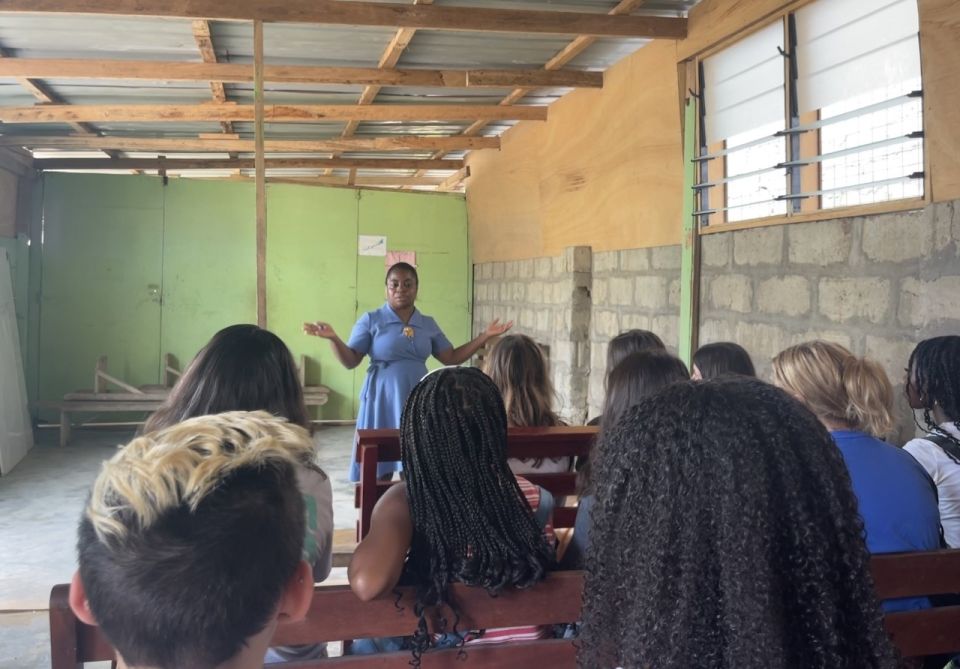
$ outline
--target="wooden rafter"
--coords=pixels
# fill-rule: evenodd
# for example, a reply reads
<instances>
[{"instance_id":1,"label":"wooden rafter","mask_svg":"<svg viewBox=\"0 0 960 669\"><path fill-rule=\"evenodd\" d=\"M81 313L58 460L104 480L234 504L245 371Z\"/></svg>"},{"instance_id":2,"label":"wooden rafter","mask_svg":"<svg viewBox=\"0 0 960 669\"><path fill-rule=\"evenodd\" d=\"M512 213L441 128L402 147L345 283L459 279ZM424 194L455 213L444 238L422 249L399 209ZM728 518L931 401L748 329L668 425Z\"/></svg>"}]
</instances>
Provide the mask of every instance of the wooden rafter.
<instances>
[{"instance_id":1,"label":"wooden rafter","mask_svg":"<svg viewBox=\"0 0 960 669\"><path fill-rule=\"evenodd\" d=\"M14 135L0 135L0 146L12 146L39 149L112 150L147 152L213 152L254 153L255 141L215 135L207 135L197 138L155 138L80 136ZM309 140L265 140L266 153L284 152L288 153L374 151L440 151L449 152L479 149L500 149L500 139L495 137L386 135Z\"/></svg>"},{"instance_id":2,"label":"wooden rafter","mask_svg":"<svg viewBox=\"0 0 960 669\"><path fill-rule=\"evenodd\" d=\"M231 169L249 169L255 167L255 159L192 159L136 158L106 159L95 158L42 158L34 160L34 168L44 170L115 170L126 169L155 170L162 169L169 172L210 169L218 170ZM266 169L303 169L308 168L321 169L346 169L455 170L463 167L463 160L429 159L359 158L266 158Z\"/></svg>"},{"instance_id":3,"label":"wooden rafter","mask_svg":"<svg viewBox=\"0 0 960 669\"><path fill-rule=\"evenodd\" d=\"M449 70L392 69L282 65L264 65L265 82L361 85L370 87L393 86L470 88L487 87L499 88L515 86L584 88L601 88L603 81L602 73L571 70L553 71L530 69L503 70L489 69ZM253 81L253 66L248 64L207 62L73 59L29 59L8 57L0 61L0 77L31 78L138 80L159 81L210 81L213 99L218 102L228 101L222 83L248 83ZM392 41L388 51L403 43ZM209 37L197 40L209 45ZM210 57L211 52L205 51L203 58ZM412 33L409 28L397 32ZM385 58L380 63L391 62Z\"/></svg>"},{"instance_id":4,"label":"wooden rafter","mask_svg":"<svg viewBox=\"0 0 960 669\"><path fill-rule=\"evenodd\" d=\"M470 176L470 170L469 166L465 166L450 176L437 186L437 191L450 191L460 187L463 181Z\"/></svg>"},{"instance_id":5,"label":"wooden rafter","mask_svg":"<svg viewBox=\"0 0 960 669\"><path fill-rule=\"evenodd\" d=\"M648 16L612 16L577 12L498 9L429 5L402 5L334 0L287 0L283 2L263 2L259 0L185 0L170 3L148 2L141 0L0 0L0 12L97 14L233 20L318 23L334 25L369 26L479 32L535 33L624 37L680 39L686 37L686 19Z\"/></svg>"},{"instance_id":6,"label":"wooden rafter","mask_svg":"<svg viewBox=\"0 0 960 669\"><path fill-rule=\"evenodd\" d=\"M194 20L192 26L192 32L202 59L207 64L217 64L217 58L213 43L208 20ZM223 81L212 77L208 78L212 96L215 102L223 103L227 102L226 94ZM234 133L231 121L221 122L222 132L227 133ZM157 69L157 74L161 75L161 70ZM166 75L160 78L167 79Z\"/></svg>"},{"instance_id":7,"label":"wooden rafter","mask_svg":"<svg viewBox=\"0 0 960 669\"><path fill-rule=\"evenodd\" d=\"M303 122L348 120L371 121L447 121L481 119L488 120L547 120L547 106L445 105L389 105L361 106L345 105L267 105L264 110L264 119L274 122ZM19 123L61 123L106 121L123 122L161 122L254 121L254 105L216 104L184 105L58 105L52 104L29 107L0 107L0 122L12 124Z\"/></svg>"}]
</instances>

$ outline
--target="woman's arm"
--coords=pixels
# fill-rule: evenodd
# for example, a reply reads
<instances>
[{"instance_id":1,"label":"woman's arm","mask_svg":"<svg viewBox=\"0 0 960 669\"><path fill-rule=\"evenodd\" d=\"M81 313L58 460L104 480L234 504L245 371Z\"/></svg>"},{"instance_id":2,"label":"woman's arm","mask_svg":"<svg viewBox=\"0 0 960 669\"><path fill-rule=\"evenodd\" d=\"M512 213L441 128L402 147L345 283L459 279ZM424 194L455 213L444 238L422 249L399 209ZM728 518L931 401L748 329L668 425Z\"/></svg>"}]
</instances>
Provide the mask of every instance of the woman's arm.
<instances>
[{"instance_id":1,"label":"woman's arm","mask_svg":"<svg viewBox=\"0 0 960 669\"><path fill-rule=\"evenodd\" d=\"M413 527L406 495L406 483L398 483L391 487L376 504L372 513L370 530L366 537L358 544L348 568L349 585L360 600L367 601L377 598L393 590L401 576L405 559L411 543Z\"/></svg>"},{"instance_id":2,"label":"woman's arm","mask_svg":"<svg viewBox=\"0 0 960 669\"><path fill-rule=\"evenodd\" d=\"M320 322L314 322L312 323L304 323L303 329L306 334L327 339L330 341L333 352L342 365L348 369L352 369L358 366L362 360L364 355L347 346L328 323Z\"/></svg>"},{"instance_id":3,"label":"woman's arm","mask_svg":"<svg viewBox=\"0 0 960 669\"><path fill-rule=\"evenodd\" d=\"M440 362L446 365L459 365L470 359L489 339L503 334L509 330L513 325L512 321L505 323L501 323L496 319L488 325L485 331L470 341L460 347L448 349L445 351L436 352L435 356Z\"/></svg>"}]
</instances>

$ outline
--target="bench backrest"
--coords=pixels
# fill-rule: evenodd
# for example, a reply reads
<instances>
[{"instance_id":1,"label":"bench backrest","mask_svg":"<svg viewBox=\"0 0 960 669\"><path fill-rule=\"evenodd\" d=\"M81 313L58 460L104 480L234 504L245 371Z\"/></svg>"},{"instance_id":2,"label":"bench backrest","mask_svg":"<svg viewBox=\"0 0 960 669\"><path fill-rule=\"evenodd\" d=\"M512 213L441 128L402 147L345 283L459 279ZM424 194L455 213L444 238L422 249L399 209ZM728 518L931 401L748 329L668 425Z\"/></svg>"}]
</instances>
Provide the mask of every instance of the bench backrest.
<instances>
[{"instance_id":1,"label":"bench backrest","mask_svg":"<svg viewBox=\"0 0 960 669\"><path fill-rule=\"evenodd\" d=\"M274 639L274 644L301 644L322 641L383 636L408 635L414 628L412 589L403 587L398 609L392 597L365 603L358 600L346 586L318 586L310 611L305 621L280 627ZM493 599L483 589L452 585L451 596L462 619L458 629L469 629L568 622L579 619L583 572L555 572L539 585L527 590L508 590ZM881 555L872 557L871 566L878 595L881 599L956 593L960 591L960 549L930 552ZM886 628L904 658L960 652L960 606L948 606L926 610L888 614L885 618ZM57 585L51 593L50 610L52 669L74 669L86 662L112 660L114 652L97 628L86 626L74 617L67 603L68 585ZM543 666L563 668L575 666L575 649L571 641L546 640L468 649L467 666L473 669L488 667L516 667ZM336 658L288 666L334 669L338 667L408 667L409 652L371 656L367 663L360 657ZM422 667L459 667L456 649L427 653Z\"/></svg>"},{"instance_id":2,"label":"bench backrest","mask_svg":"<svg viewBox=\"0 0 960 669\"><path fill-rule=\"evenodd\" d=\"M358 540L367 534L373 507L378 499L392 484L377 481L377 466L379 462L400 460L399 430L385 429L370 430L362 429L357 431L358 439L356 457L360 467L360 480L355 493L355 507L359 509ZM566 427L509 428L507 448L509 458L573 457L588 455L599 428L582 426ZM523 474L526 479L550 491L557 499L575 494L576 484L576 473L571 472L555 474ZM576 516L576 507L565 507L558 504L554 512L554 527L572 527Z\"/></svg>"}]
</instances>

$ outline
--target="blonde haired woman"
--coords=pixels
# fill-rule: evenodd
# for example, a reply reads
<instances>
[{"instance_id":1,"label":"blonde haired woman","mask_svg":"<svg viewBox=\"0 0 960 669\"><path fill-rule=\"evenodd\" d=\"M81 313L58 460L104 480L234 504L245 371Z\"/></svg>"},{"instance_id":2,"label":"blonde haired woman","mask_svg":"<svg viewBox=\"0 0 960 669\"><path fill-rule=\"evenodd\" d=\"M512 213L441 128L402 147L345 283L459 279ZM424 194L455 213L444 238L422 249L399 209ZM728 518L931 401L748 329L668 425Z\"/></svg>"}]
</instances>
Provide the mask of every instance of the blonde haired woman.
<instances>
[{"instance_id":1,"label":"blonde haired woman","mask_svg":"<svg viewBox=\"0 0 960 669\"><path fill-rule=\"evenodd\" d=\"M866 532L867 548L873 553L931 550L941 547L940 521L935 488L928 475L911 455L879 439L891 432L894 426L892 385L882 367L872 360L857 357L840 345L823 341L813 341L787 348L773 359L773 382L804 403L830 432L844 459L857 497ZM888 600L883 606L888 612L930 607L927 598Z\"/></svg>"}]
</instances>

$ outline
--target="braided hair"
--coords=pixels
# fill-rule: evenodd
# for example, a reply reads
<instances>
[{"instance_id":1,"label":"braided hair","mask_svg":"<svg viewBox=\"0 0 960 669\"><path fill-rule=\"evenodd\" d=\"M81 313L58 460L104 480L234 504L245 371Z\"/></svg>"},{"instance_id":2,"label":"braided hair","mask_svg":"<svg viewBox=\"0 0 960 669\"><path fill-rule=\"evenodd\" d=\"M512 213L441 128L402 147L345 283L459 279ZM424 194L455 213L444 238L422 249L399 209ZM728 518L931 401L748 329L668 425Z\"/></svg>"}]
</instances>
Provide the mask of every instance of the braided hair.
<instances>
[{"instance_id":1,"label":"braided hair","mask_svg":"<svg viewBox=\"0 0 960 669\"><path fill-rule=\"evenodd\" d=\"M590 667L739 669L745 667L832 669L863 667L888 669L897 666L896 654L883 629L881 611L872 586L862 522L843 458L817 417L786 393L755 379L728 377L710 381L677 383L631 407L611 429L597 461L590 547L588 551L579 666Z\"/></svg>"},{"instance_id":2,"label":"braided hair","mask_svg":"<svg viewBox=\"0 0 960 669\"><path fill-rule=\"evenodd\" d=\"M910 395L911 390L915 391L922 406L924 425L921 425L914 414L914 420L919 427L947 439L960 447L960 440L939 426L932 414L934 406L938 407L947 419L960 431L960 336L942 336L924 340L917 345L910 356L907 370L906 391Z\"/></svg>"},{"instance_id":3,"label":"braided hair","mask_svg":"<svg viewBox=\"0 0 960 669\"><path fill-rule=\"evenodd\" d=\"M411 547L405 567L405 581L416 586L415 614L420 618L414 637L414 661L418 667L420 655L430 644L424 612L427 607L447 607L456 615L447 598L447 586L454 581L485 588L492 596L507 587L529 587L542 580L554 563L554 555L506 461L507 423L502 396L491 380L479 369L458 367L438 370L424 378L412 391L405 404L400 427L401 452L413 528Z\"/></svg>"}]
</instances>

